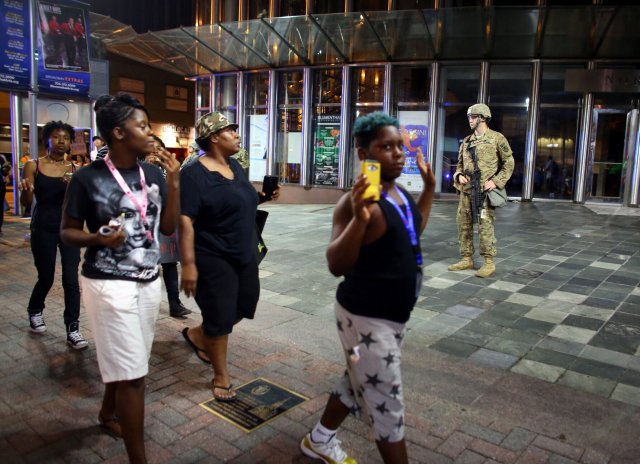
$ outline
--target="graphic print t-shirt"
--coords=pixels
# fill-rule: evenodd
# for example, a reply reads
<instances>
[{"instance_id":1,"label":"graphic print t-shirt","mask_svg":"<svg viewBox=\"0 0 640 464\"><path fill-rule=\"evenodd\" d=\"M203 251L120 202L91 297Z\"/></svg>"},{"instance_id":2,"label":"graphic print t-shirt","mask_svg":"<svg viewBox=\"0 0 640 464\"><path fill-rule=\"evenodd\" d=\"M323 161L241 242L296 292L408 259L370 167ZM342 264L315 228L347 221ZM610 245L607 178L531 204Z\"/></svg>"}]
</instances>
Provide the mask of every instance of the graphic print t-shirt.
<instances>
[{"instance_id":1,"label":"graphic print t-shirt","mask_svg":"<svg viewBox=\"0 0 640 464\"><path fill-rule=\"evenodd\" d=\"M126 237L124 244L118 249L103 247L87 247L81 272L84 277L99 279L118 279L145 282L153 280L158 277L159 243L159 225L162 206L166 201L166 184L159 167L146 163L141 163L145 177L148 204L146 224L142 219L138 208L125 194L114 178L103 160L99 160L75 172L68 186L63 211L72 218L85 221L88 229L93 233L112 219L121 218ZM138 166L131 169L118 169L134 196L141 202L141 188L139 170ZM152 241L148 237L147 230L152 233Z\"/></svg>"}]
</instances>

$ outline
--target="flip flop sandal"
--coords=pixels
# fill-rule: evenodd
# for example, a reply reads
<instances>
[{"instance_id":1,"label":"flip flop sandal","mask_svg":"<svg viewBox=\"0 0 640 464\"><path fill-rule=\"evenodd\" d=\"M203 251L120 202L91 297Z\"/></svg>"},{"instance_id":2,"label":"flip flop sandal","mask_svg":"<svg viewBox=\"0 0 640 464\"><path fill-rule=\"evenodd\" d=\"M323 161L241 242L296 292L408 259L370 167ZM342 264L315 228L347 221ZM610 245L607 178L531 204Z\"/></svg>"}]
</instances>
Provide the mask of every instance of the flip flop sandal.
<instances>
[{"instance_id":1,"label":"flip flop sandal","mask_svg":"<svg viewBox=\"0 0 640 464\"><path fill-rule=\"evenodd\" d=\"M206 356L206 351L200 348L189 338L188 333L188 327L185 327L181 332L183 337L188 344L193 350L195 354L203 363L207 364L211 364L210 360L202 356L201 353L204 353Z\"/></svg>"},{"instance_id":2,"label":"flip flop sandal","mask_svg":"<svg viewBox=\"0 0 640 464\"><path fill-rule=\"evenodd\" d=\"M99 413L98 419L100 426L106 430L109 434L117 438L122 438L122 431L118 419L114 416L110 418L105 418Z\"/></svg>"},{"instance_id":3,"label":"flip flop sandal","mask_svg":"<svg viewBox=\"0 0 640 464\"><path fill-rule=\"evenodd\" d=\"M231 384L227 387L216 385L212 380L212 393L216 401L225 402L231 402L236 400L237 398L236 392L232 390L233 386L233 384ZM216 388L217 389L224 390L230 393L233 392L233 396L229 397L217 395L215 393Z\"/></svg>"}]
</instances>

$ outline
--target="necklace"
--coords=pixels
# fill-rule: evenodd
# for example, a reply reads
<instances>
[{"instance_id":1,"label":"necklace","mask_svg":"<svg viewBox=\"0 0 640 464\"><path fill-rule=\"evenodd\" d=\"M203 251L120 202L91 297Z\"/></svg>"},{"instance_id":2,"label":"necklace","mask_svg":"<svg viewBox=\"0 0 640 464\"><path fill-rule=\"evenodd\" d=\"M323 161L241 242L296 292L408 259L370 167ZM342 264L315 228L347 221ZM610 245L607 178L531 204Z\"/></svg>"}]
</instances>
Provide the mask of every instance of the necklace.
<instances>
[{"instance_id":1,"label":"necklace","mask_svg":"<svg viewBox=\"0 0 640 464\"><path fill-rule=\"evenodd\" d=\"M69 162L63 157L62 159L58 160L54 159L49 155L46 156L46 157L50 163L56 164L59 165L64 164Z\"/></svg>"}]
</instances>

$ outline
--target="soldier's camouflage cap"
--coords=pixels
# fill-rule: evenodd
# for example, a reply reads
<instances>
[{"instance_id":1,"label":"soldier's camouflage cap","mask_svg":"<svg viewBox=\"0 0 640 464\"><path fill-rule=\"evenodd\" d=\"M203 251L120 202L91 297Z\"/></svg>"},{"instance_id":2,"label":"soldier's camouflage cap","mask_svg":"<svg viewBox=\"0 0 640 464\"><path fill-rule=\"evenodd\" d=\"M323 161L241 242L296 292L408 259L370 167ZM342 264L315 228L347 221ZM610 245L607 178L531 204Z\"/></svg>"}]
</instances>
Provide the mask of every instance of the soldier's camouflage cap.
<instances>
[{"instance_id":1,"label":"soldier's camouflage cap","mask_svg":"<svg viewBox=\"0 0 640 464\"><path fill-rule=\"evenodd\" d=\"M207 114L206 114L199 118L196 123L196 140L204 139L217 132L227 127L231 126L237 129L239 125L229 121L221 112L212 112Z\"/></svg>"},{"instance_id":2,"label":"soldier's camouflage cap","mask_svg":"<svg viewBox=\"0 0 640 464\"><path fill-rule=\"evenodd\" d=\"M488 106L485 104L478 103L473 105L468 108L467 115L477 114L485 118L486 119L490 119L491 117L491 112Z\"/></svg>"}]
</instances>

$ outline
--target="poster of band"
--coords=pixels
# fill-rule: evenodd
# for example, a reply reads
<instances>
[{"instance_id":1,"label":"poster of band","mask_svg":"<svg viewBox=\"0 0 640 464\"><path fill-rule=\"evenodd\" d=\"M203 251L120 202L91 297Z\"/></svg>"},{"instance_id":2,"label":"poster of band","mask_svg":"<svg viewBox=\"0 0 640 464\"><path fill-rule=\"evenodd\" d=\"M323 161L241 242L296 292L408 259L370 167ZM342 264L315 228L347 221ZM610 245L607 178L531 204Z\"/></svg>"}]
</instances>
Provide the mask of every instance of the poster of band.
<instances>
[{"instance_id":1,"label":"poster of band","mask_svg":"<svg viewBox=\"0 0 640 464\"><path fill-rule=\"evenodd\" d=\"M338 180L339 147L340 127L340 115L318 115L314 138L314 160L313 185L338 186Z\"/></svg>"},{"instance_id":2,"label":"poster of band","mask_svg":"<svg viewBox=\"0 0 640 464\"><path fill-rule=\"evenodd\" d=\"M38 71L38 83L40 92L70 95L88 95L89 91L90 75L89 71L88 38L89 34L87 20L89 11L78 6L72 6L72 2L65 3L59 2L54 3L38 1L38 29L38 48L40 56Z\"/></svg>"},{"instance_id":3,"label":"poster of band","mask_svg":"<svg viewBox=\"0 0 640 464\"><path fill-rule=\"evenodd\" d=\"M401 175L397 181L410 192L421 192L424 185L417 166L417 155L421 152L426 157L428 141L428 112L424 111L399 111L399 118L401 134L403 139L405 155L405 165Z\"/></svg>"},{"instance_id":4,"label":"poster of band","mask_svg":"<svg viewBox=\"0 0 640 464\"><path fill-rule=\"evenodd\" d=\"M29 2L25 0L0 0L0 36L0 88L13 91L18 90L30 90L31 61L31 50L29 26Z\"/></svg>"}]
</instances>

